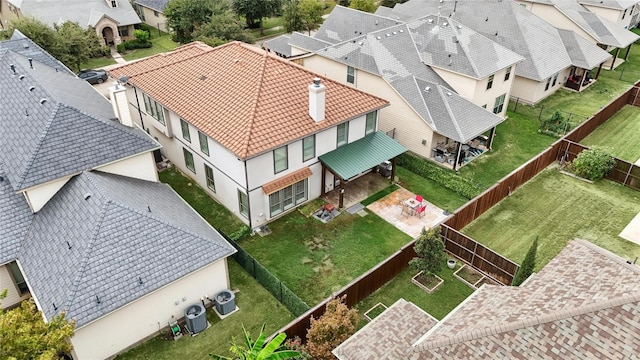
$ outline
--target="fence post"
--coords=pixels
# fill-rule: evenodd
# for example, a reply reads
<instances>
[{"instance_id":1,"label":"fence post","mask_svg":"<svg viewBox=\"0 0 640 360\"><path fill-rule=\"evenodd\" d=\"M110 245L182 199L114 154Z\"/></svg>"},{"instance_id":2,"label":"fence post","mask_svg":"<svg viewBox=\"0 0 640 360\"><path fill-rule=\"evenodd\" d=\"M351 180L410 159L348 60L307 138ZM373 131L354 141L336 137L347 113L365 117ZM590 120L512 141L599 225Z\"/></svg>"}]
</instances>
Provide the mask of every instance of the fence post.
<instances>
[{"instance_id":1,"label":"fence post","mask_svg":"<svg viewBox=\"0 0 640 360\"><path fill-rule=\"evenodd\" d=\"M544 107L542 104L538 118L539 122L541 119L542 114Z\"/></svg>"}]
</instances>

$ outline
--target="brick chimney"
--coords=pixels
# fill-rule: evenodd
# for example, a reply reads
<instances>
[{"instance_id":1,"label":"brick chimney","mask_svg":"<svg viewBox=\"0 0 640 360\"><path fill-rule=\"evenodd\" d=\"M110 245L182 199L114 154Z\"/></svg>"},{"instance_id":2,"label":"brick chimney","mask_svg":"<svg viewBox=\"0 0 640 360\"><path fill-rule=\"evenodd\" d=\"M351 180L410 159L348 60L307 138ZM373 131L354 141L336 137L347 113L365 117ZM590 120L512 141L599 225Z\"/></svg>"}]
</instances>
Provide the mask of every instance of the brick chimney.
<instances>
[{"instance_id":1,"label":"brick chimney","mask_svg":"<svg viewBox=\"0 0 640 360\"><path fill-rule=\"evenodd\" d=\"M113 86L109 88L109 93L112 106L115 115L122 124L133 128L133 122L132 118L128 104L126 92L126 87L120 83L116 82Z\"/></svg>"},{"instance_id":2,"label":"brick chimney","mask_svg":"<svg viewBox=\"0 0 640 360\"><path fill-rule=\"evenodd\" d=\"M321 83L321 79L317 78L313 78L313 84L308 86L309 94L309 114L315 122L319 122L325 120L325 107L326 87Z\"/></svg>"}]
</instances>

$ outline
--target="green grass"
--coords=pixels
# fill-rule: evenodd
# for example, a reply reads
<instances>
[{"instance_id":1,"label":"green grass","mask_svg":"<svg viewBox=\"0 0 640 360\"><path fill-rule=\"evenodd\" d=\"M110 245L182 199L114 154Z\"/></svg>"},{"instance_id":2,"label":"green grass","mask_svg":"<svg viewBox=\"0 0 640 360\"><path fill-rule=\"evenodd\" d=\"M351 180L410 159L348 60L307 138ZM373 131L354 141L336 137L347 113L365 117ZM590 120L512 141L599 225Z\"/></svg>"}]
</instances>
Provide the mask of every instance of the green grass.
<instances>
[{"instance_id":1,"label":"green grass","mask_svg":"<svg viewBox=\"0 0 640 360\"><path fill-rule=\"evenodd\" d=\"M640 158L640 108L627 105L606 122L584 139L581 143L588 146L593 146L595 145L607 147L613 155L621 159L634 163Z\"/></svg>"},{"instance_id":2,"label":"green grass","mask_svg":"<svg viewBox=\"0 0 640 360\"><path fill-rule=\"evenodd\" d=\"M87 62L82 64L81 67L83 69L95 69L103 67L117 63L116 62L111 56L107 57L92 58Z\"/></svg>"},{"instance_id":3,"label":"green grass","mask_svg":"<svg viewBox=\"0 0 640 360\"><path fill-rule=\"evenodd\" d=\"M464 228L463 232L495 251L517 263L521 262L535 237L539 236L539 246L537 254L536 270L540 269L574 238L582 238L626 258L633 258L640 255L640 246L617 236L640 210L640 193L606 180L601 180L592 184L561 174L554 167L545 170L505 199Z\"/></svg>"},{"instance_id":4,"label":"green grass","mask_svg":"<svg viewBox=\"0 0 640 360\"><path fill-rule=\"evenodd\" d=\"M393 184L382 190L381 190L365 199L365 200L361 201L361 204L365 206L365 207L378 200L399 189L399 186Z\"/></svg>"},{"instance_id":5,"label":"green grass","mask_svg":"<svg viewBox=\"0 0 640 360\"><path fill-rule=\"evenodd\" d=\"M242 338L242 324L246 327L252 336L256 337L262 324L266 324L265 332L269 335L293 320L293 315L247 273L234 261L229 260L229 274L232 289L240 289L236 296L236 303L240 310L223 320L219 319L212 310L208 310L207 317L212 327L194 337L186 335L176 341L168 341L162 336L156 337L144 343L117 357L120 360L170 360L181 359L198 360L210 359L208 353L213 353L228 356L232 355L228 351L232 337L236 337L240 342Z\"/></svg>"},{"instance_id":6,"label":"green grass","mask_svg":"<svg viewBox=\"0 0 640 360\"><path fill-rule=\"evenodd\" d=\"M396 168L396 175L399 179L400 185L412 192L417 194L421 194L425 199L439 208L448 210L451 212L463 205L469 200L453 191L443 187L428 179L422 177L402 167L398 166Z\"/></svg>"},{"instance_id":7,"label":"green grass","mask_svg":"<svg viewBox=\"0 0 640 360\"><path fill-rule=\"evenodd\" d=\"M443 270L437 275L445 281L434 293L429 294L411 282L411 278L418 273L417 271L409 267L404 270L392 280L379 289L371 295L360 302L356 307L361 315L360 327L367 323L363 316L365 312L379 302L383 303L388 307L395 303L398 299L402 298L413 303L437 319L441 319L474 292L470 287L463 283L453 276L453 272L462 265L459 261L456 269L452 270L443 265Z\"/></svg>"},{"instance_id":8,"label":"green grass","mask_svg":"<svg viewBox=\"0 0 640 360\"><path fill-rule=\"evenodd\" d=\"M307 217L296 211L271 223L272 234L264 237L255 236L240 240L240 245L252 255L304 301L311 306L316 304L395 252L412 239L403 233L370 211L364 218L356 214L351 215L344 211L334 219L325 224L312 217Z\"/></svg>"},{"instance_id":9,"label":"green grass","mask_svg":"<svg viewBox=\"0 0 640 360\"><path fill-rule=\"evenodd\" d=\"M124 59L128 61L142 58L154 55L160 53L168 52L173 50L181 44L171 41L171 34L160 31L160 35L158 35L158 29L152 28L146 24L142 24L141 28L150 32L151 36L151 41L153 45L151 48L139 49L131 50L122 55Z\"/></svg>"},{"instance_id":10,"label":"green grass","mask_svg":"<svg viewBox=\"0 0 640 360\"><path fill-rule=\"evenodd\" d=\"M272 17L263 19L263 33L265 34L260 34L260 28L254 29L250 29L250 32L254 38L254 39L259 40L266 37L269 37L284 33L284 21L283 17Z\"/></svg>"},{"instance_id":11,"label":"green grass","mask_svg":"<svg viewBox=\"0 0 640 360\"><path fill-rule=\"evenodd\" d=\"M232 213L225 207L211 198L203 189L190 179L184 176L174 168L172 168L159 173L159 177L162 183L167 183L207 221L214 227L226 234L231 234L245 225Z\"/></svg>"}]
</instances>

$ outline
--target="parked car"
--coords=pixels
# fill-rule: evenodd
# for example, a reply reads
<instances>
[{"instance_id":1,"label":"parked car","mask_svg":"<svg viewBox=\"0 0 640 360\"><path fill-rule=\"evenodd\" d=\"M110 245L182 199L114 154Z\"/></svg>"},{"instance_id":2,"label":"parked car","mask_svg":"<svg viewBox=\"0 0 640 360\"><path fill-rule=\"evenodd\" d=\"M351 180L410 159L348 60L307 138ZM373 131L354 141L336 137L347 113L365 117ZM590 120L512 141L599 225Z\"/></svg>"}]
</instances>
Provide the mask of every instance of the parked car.
<instances>
[{"instance_id":1,"label":"parked car","mask_svg":"<svg viewBox=\"0 0 640 360\"><path fill-rule=\"evenodd\" d=\"M78 73L77 76L87 81L93 85L102 83L107 80L108 76L106 70L102 70L86 69L88 70L83 70Z\"/></svg>"}]
</instances>

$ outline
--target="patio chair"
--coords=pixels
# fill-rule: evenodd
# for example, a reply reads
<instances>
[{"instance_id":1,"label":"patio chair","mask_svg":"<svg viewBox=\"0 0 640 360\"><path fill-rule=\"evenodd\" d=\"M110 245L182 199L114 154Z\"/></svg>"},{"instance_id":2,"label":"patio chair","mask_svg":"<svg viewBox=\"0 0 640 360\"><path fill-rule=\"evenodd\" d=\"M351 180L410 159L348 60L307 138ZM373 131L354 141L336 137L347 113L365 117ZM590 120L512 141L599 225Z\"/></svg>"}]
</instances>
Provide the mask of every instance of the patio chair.
<instances>
[{"instance_id":1,"label":"patio chair","mask_svg":"<svg viewBox=\"0 0 640 360\"><path fill-rule=\"evenodd\" d=\"M417 215L420 217L424 216L426 213L426 205L419 206L416 210Z\"/></svg>"},{"instance_id":2,"label":"patio chair","mask_svg":"<svg viewBox=\"0 0 640 360\"><path fill-rule=\"evenodd\" d=\"M423 198L421 195L416 195L415 200L421 203L422 203L424 199Z\"/></svg>"},{"instance_id":3,"label":"patio chair","mask_svg":"<svg viewBox=\"0 0 640 360\"><path fill-rule=\"evenodd\" d=\"M402 201L401 206L402 206L401 215L410 215L410 209L408 205L403 202Z\"/></svg>"}]
</instances>

